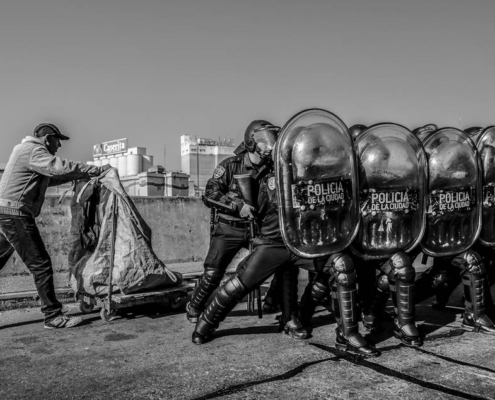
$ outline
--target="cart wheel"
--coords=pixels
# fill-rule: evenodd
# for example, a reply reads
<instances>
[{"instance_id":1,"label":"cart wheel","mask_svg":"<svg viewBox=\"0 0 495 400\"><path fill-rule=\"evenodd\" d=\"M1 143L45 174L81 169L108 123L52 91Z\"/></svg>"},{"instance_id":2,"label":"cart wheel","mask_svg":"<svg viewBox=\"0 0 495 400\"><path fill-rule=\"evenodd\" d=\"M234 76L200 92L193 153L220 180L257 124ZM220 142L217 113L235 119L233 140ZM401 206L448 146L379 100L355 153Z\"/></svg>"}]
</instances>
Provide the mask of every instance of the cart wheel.
<instances>
[{"instance_id":1,"label":"cart wheel","mask_svg":"<svg viewBox=\"0 0 495 400\"><path fill-rule=\"evenodd\" d=\"M187 302L187 297L182 294L176 294L170 298L170 309L174 311L177 311L185 307L185 306Z\"/></svg>"},{"instance_id":2,"label":"cart wheel","mask_svg":"<svg viewBox=\"0 0 495 400\"><path fill-rule=\"evenodd\" d=\"M117 318L117 314L114 312L108 313L108 311L104 308L103 307L100 311L100 313L101 319L105 321L105 322L109 322L112 321Z\"/></svg>"},{"instance_id":3,"label":"cart wheel","mask_svg":"<svg viewBox=\"0 0 495 400\"><path fill-rule=\"evenodd\" d=\"M80 301L79 303L79 307L80 311L84 314L90 313L93 311L94 307L94 305L93 304L89 304L83 301Z\"/></svg>"}]
</instances>

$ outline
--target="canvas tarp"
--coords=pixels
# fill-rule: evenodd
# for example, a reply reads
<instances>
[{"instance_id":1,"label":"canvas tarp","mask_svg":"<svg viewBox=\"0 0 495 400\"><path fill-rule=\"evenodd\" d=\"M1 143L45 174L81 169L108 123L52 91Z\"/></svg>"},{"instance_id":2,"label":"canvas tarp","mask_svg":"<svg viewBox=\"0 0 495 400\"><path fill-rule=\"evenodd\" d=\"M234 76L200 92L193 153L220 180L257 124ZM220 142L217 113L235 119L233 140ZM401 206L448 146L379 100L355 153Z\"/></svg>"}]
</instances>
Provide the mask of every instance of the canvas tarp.
<instances>
[{"instance_id":1,"label":"canvas tarp","mask_svg":"<svg viewBox=\"0 0 495 400\"><path fill-rule=\"evenodd\" d=\"M181 274L170 270L156 257L151 245L151 230L137 210L132 200L124 190L115 169L110 169L105 174L88 182L76 182L71 208L72 215L71 228L71 247L69 255L69 265L72 275L71 284L74 290L92 295L103 295L108 293L112 248L114 248L114 264L112 276L112 293L120 291L125 294L179 285L182 281Z\"/></svg>"}]
</instances>

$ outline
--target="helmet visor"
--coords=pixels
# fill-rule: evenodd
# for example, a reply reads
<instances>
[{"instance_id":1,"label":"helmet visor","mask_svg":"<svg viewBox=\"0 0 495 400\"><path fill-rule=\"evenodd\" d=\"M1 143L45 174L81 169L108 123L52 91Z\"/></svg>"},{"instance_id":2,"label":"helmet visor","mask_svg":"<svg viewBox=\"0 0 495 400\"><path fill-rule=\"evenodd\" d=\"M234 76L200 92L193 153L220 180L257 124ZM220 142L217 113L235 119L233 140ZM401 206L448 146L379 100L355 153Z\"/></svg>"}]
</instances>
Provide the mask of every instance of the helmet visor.
<instances>
[{"instance_id":1,"label":"helmet visor","mask_svg":"<svg viewBox=\"0 0 495 400\"><path fill-rule=\"evenodd\" d=\"M255 151L263 158L270 158L273 149L277 140L278 134L281 128L271 125L267 126L264 126L254 130L253 135L256 146Z\"/></svg>"}]
</instances>

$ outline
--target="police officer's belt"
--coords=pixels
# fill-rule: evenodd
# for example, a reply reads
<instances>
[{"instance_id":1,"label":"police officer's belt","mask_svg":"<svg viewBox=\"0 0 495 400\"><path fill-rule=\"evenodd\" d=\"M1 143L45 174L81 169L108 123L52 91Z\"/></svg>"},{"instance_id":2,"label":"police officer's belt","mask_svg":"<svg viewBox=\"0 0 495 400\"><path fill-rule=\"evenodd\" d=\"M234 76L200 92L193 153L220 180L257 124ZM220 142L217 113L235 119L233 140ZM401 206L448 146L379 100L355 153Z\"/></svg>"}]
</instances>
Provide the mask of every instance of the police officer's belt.
<instances>
[{"instance_id":1,"label":"police officer's belt","mask_svg":"<svg viewBox=\"0 0 495 400\"><path fill-rule=\"evenodd\" d=\"M249 225L249 221L237 221L225 219L219 216L218 221L219 222L235 227L241 228L245 228Z\"/></svg>"}]
</instances>

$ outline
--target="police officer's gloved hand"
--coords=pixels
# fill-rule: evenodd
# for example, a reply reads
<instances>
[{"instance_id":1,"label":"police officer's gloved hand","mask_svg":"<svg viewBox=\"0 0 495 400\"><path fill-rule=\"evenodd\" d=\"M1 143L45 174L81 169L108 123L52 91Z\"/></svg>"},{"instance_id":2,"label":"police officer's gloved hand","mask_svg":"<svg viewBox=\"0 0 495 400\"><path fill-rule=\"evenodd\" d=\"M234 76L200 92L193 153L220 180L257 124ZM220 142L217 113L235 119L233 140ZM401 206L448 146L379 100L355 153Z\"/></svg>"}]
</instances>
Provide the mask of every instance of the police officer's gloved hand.
<instances>
[{"instance_id":1,"label":"police officer's gloved hand","mask_svg":"<svg viewBox=\"0 0 495 400\"><path fill-rule=\"evenodd\" d=\"M254 219L255 217L254 212L256 211L254 207L245 203L240 211L240 216L241 218L250 219Z\"/></svg>"}]
</instances>

